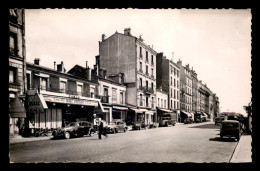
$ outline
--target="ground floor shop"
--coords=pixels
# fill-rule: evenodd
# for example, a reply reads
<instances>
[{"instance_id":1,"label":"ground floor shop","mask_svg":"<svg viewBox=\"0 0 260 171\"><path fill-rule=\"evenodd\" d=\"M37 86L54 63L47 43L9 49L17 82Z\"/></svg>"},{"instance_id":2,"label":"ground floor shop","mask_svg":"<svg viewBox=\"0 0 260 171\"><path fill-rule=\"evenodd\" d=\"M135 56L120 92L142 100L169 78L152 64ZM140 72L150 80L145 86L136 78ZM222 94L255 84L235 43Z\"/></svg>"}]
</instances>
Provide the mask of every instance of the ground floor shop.
<instances>
[{"instance_id":1,"label":"ground floor shop","mask_svg":"<svg viewBox=\"0 0 260 171\"><path fill-rule=\"evenodd\" d=\"M26 111L22 101L18 96L18 95L14 93L10 93L9 96L9 134L11 137L16 136L21 136L23 132L24 125L24 121L26 117Z\"/></svg>"},{"instance_id":2,"label":"ground floor shop","mask_svg":"<svg viewBox=\"0 0 260 171\"><path fill-rule=\"evenodd\" d=\"M27 97L28 101L28 110L27 114L28 116L26 120L26 124L28 135L34 135L38 132L43 130L45 132L51 131L51 130L64 127L70 122L78 121L79 120L83 120L88 121L92 123L94 122L94 113L103 113L104 111L100 102L99 99L82 99L78 98L76 99L71 97L65 96L51 95L47 93L39 94L35 91L33 92L29 92Z\"/></svg>"},{"instance_id":3,"label":"ground floor shop","mask_svg":"<svg viewBox=\"0 0 260 171\"><path fill-rule=\"evenodd\" d=\"M142 123L146 125L150 125L151 124L156 123L156 111L138 108L129 108L128 112L127 113L127 123L128 125L132 125L138 123L138 124Z\"/></svg>"}]
</instances>

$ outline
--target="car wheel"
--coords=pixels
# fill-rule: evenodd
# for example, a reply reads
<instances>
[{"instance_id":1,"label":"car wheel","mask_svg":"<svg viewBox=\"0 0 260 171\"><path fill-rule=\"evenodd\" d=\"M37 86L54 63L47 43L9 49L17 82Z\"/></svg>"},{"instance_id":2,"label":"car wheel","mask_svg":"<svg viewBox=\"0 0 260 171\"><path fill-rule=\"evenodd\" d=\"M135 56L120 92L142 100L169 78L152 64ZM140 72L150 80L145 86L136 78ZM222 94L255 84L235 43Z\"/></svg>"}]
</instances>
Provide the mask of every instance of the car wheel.
<instances>
[{"instance_id":1,"label":"car wheel","mask_svg":"<svg viewBox=\"0 0 260 171\"><path fill-rule=\"evenodd\" d=\"M64 135L65 139L70 139L70 135L71 136L69 132L66 132Z\"/></svg>"},{"instance_id":2,"label":"car wheel","mask_svg":"<svg viewBox=\"0 0 260 171\"><path fill-rule=\"evenodd\" d=\"M94 131L90 131L89 136L92 136L90 137L94 136Z\"/></svg>"},{"instance_id":3,"label":"car wheel","mask_svg":"<svg viewBox=\"0 0 260 171\"><path fill-rule=\"evenodd\" d=\"M124 132L126 132L126 128L124 128Z\"/></svg>"}]
</instances>

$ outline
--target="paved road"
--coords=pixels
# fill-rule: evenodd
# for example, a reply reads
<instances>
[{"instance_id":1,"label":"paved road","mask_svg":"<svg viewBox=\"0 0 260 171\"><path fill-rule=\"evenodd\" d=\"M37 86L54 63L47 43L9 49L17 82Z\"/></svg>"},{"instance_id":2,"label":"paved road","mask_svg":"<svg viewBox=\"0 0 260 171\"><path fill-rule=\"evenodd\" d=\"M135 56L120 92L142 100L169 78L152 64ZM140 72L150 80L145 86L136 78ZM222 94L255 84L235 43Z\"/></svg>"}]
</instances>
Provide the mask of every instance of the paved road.
<instances>
[{"instance_id":1,"label":"paved road","mask_svg":"<svg viewBox=\"0 0 260 171\"><path fill-rule=\"evenodd\" d=\"M231 158L237 143L233 138L225 138L224 140L220 140L219 135L219 126L216 126L212 123L203 123L199 124L182 125L135 131L127 131L126 133L110 134L105 138L99 140L97 135L90 137L75 138L67 140L51 140L23 143L10 145L10 160L15 163L54 162L78 162L82 163L89 162L142 162L175 162L179 163L188 162L202 163L217 162L229 162Z\"/></svg>"}]
</instances>

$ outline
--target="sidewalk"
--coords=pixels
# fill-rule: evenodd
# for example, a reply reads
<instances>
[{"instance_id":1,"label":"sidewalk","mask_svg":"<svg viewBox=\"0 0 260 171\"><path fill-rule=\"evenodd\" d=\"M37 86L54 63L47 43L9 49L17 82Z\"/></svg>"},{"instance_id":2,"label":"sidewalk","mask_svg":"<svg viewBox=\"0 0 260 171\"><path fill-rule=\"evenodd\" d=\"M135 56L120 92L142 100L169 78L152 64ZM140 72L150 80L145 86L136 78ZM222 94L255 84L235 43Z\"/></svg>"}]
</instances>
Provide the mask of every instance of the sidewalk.
<instances>
[{"instance_id":1,"label":"sidewalk","mask_svg":"<svg viewBox=\"0 0 260 171\"><path fill-rule=\"evenodd\" d=\"M252 139L251 135L242 135L240 139L240 141L239 141L234 153L233 154L232 159L231 157L230 163L239 163L252 162L252 157L251 159L252 151L251 153L252 145L251 147Z\"/></svg>"},{"instance_id":2,"label":"sidewalk","mask_svg":"<svg viewBox=\"0 0 260 171\"><path fill-rule=\"evenodd\" d=\"M13 137L9 138L9 144L14 144L28 142L36 141L49 140L53 138L52 134L51 136L37 137L19 137L21 136L17 137Z\"/></svg>"}]
</instances>

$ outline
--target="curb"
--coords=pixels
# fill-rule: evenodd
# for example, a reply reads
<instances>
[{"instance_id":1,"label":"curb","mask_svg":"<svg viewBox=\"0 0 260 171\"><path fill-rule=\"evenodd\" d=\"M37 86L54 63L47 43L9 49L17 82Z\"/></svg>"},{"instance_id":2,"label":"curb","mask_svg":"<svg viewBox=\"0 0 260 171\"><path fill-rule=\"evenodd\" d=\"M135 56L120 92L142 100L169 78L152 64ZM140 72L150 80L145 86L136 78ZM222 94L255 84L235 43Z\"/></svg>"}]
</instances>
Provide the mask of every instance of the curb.
<instances>
[{"instance_id":1,"label":"curb","mask_svg":"<svg viewBox=\"0 0 260 171\"><path fill-rule=\"evenodd\" d=\"M33 137L33 139L25 138L22 137L17 139L18 140L13 139L9 139L9 143L10 145L14 144L25 143L29 142L42 141L49 140L53 138L53 136L49 136L51 137Z\"/></svg>"}]
</instances>

